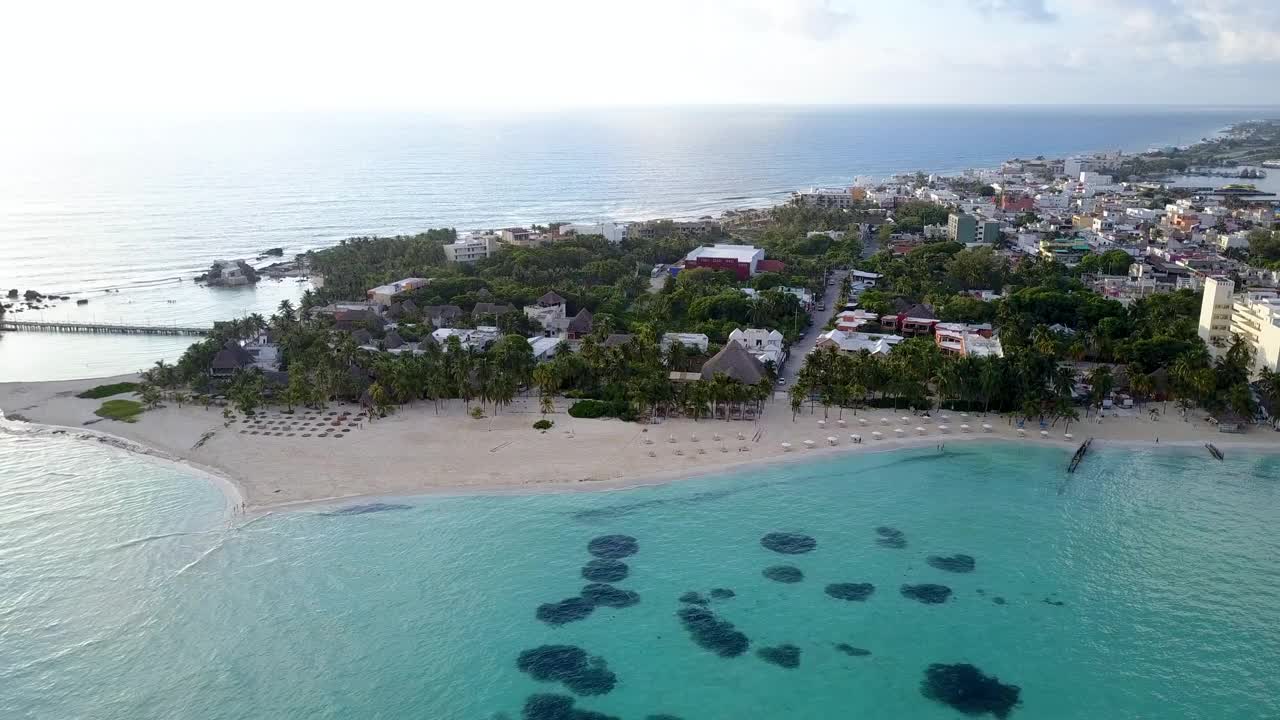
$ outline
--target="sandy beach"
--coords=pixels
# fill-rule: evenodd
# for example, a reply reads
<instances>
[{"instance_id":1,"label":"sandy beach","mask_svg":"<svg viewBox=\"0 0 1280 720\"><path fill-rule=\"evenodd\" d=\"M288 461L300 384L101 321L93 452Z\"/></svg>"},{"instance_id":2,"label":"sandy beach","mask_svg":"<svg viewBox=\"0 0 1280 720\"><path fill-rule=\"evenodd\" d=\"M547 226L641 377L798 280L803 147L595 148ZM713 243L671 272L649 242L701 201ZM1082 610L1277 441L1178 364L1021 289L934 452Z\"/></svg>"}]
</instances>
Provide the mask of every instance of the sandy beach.
<instances>
[{"instance_id":1,"label":"sandy beach","mask_svg":"<svg viewBox=\"0 0 1280 720\"><path fill-rule=\"evenodd\" d=\"M1280 449L1280 434L1257 428L1244 435L1225 435L1208 423L1184 421L1172 414L1154 422L1143 412L1121 411L1121 415L1071 424L1072 440L1066 440L1062 426L1049 428L1047 439L1032 425L1021 439L1009 417L949 414L949 432L941 432L942 417L922 418L906 413L872 409L841 415L833 408L822 426L823 408L806 409L794 420L782 396L767 405L759 421L673 419L647 425L610 420L573 419L558 402L554 428L541 433L530 426L541 417L536 397L520 398L497 415L473 420L459 400L436 407L424 401L372 422L358 418L359 407L336 404L324 411L326 428L334 418L327 413L349 412L342 435L302 437L312 427L294 427L294 436L258 433L250 429L259 423L301 423L302 410L292 417L277 410L263 411L253 426L240 419L225 427L220 408L173 404L143 413L134 424L101 419L93 414L102 401L75 398L75 394L98 384L137 379L127 375L89 380L0 384L0 405L12 430L55 432L54 427L80 430L79 436L192 466L229 482L228 495L245 511L366 496L456 492L607 489L687 478L741 465L807 458L826 452L863 452L965 441L1000 439L1059 446L1067 455L1087 436L1108 444L1177 446L1212 442L1223 448ZM851 434L862 435L862 444L853 444Z\"/></svg>"}]
</instances>

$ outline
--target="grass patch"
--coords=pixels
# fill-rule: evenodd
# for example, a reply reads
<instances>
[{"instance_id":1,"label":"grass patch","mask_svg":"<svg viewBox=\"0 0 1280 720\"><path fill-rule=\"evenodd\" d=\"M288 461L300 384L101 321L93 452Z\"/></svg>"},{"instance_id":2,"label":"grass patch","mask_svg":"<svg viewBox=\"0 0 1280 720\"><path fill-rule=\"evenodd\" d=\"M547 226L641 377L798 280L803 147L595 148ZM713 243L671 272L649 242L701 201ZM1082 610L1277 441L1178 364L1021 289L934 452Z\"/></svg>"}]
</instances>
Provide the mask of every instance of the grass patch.
<instances>
[{"instance_id":1,"label":"grass patch","mask_svg":"<svg viewBox=\"0 0 1280 720\"><path fill-rule=\"evenodd\" d=\"M139 387L139 383L129 382L119 382L110 384L100 385L84 391L75 396L84 399L99 399L129 392L136 392Z\"/></svg>"},{"instance_id":2,"label":"grass patch","mask_svg":"<svg viewBox=\"0 0 1280 720\"><path fill-rule=\"evenodd\" d=\"M136 401L120 399L105 401L94 413L100 417L125 422L135 422L137 416L144 411L144 406Z\"/></svg>"}]
</instances>

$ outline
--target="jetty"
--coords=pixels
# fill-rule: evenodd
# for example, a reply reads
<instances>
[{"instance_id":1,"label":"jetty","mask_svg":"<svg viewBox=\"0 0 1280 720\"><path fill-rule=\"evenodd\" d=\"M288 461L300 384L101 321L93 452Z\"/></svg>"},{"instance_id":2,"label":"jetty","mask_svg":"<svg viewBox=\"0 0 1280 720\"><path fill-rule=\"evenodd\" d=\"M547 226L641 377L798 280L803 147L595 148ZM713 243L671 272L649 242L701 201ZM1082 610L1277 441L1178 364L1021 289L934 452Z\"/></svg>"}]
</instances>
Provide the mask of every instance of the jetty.
<instances>
[{"instance_id":1,"label":"jetty","mask_svg":"<svg viewBox=\"0 0 1280 720\"><path fill-rule=\"evenodd\" d=\"M158 325L139 325L73 322L48 322L5 319L0 322L0 330L9 331L25 331L75 333L98 333L140 335L195 336L207 335L213 329L201 327Z\"/></svg>"},{"instance_id":2,"label":"jetty","mask_svg":"<svg viewBox=\"0 0 1280 720\"><path fill-rule=\"evenodd\" d=\"M1067 473L1074 473L1083 459L1089 448L1093 438L1087 438L1079 447L1075 452L1071 460L1067 469Z\"/></svg>"},{"instance_id":3,"label":"jetty","mask_svg":"<svg viewBox=\"0 0 1280 720\"><path fill-rule=\"evenodd\" d=\"M1213 444L1211 443L1205 443L1205 446L1214 458L1220 461L1224 461L1224 453Z\"/></svg>"}]
</instances>

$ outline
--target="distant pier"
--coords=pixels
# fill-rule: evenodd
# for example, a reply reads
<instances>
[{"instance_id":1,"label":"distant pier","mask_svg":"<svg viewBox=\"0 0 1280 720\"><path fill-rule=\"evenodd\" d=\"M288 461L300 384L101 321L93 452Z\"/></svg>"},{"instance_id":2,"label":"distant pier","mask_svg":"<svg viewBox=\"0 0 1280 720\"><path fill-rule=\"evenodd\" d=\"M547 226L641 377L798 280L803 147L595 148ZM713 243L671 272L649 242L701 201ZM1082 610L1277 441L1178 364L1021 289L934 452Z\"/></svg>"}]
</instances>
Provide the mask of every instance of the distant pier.
<instances>
[{"instance_id":1,"label":"distant pier","mask_svg":"<svg viewBox=\"0 0 1280 720\"><path fill-rule=\"evenodd\" d=\"M97 333L139 335L196 336L208 335L212 328L156 325L136 325L74 322L47 322L6 319L0 322L0 330L11 331L28 331L74 333Z\"/></svg>"}]
</instances>

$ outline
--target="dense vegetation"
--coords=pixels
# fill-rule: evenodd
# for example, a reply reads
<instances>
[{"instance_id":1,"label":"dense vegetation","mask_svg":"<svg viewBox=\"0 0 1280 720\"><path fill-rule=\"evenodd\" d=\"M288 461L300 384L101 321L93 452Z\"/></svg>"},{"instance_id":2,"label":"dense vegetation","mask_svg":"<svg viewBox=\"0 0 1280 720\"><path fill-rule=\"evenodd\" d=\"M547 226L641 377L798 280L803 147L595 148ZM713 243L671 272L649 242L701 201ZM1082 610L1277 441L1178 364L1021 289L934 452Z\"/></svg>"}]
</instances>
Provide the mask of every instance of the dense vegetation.
<instances>
[{"instance_id":1,"label":"dense vegetation","mask_svg":"<svg viewBox=\"0 0 1280 720\"><path fill-rule=\"evenodd\" d=\"M572 237L541 248L508 248L473 265L446 265L441 246L454 238L453 230L435 230L411 237L355 239L311 256L312 269L325 275L325 288L305 296L301 313L285 302L271 319L255 316L221 324L209 338L193 346L175 366L156 365L147 380L163 388L189 384L201 397L220 392L246 413L269 397L287 406L322 406L334 398L359 400L385 413L400 404L456 398L498 414L520 392L537 392L545 414L560 394L576 401L571 412L579 416L632 418L677 412L696 418L746 416L772 395L772 377L750 387L721 376L672 384L669 371L697 371L707 357L675 344L664 352L660 339L665 332L702 332L711 337L713 354L734 327L777 328L791 341L805 331L809 318L787 287L820 293L831 268L851 265L883 274L877 288L859 296L861 307L879 312L926 302L945 321L991 322L999 329L1004 358L959 358L943 355L929 339L903 341L888 356L815 354L792 390L793 404L928 406L939 405L1018 412L1029 417L1072 419L1082 394L1095 405L1120 388L1139 399L1174 399L1251 416L1253 399L1247 383L1248 347L1238 342L1215 364L1196 333L1199 298L1189 291L1151 295L1126 306L1091 291L1080 281L1082 272L1120 273L1129 257L1117 250L1086 257L1082 270L1034 257L1012 263L990 248L966 249L956 242L929 242L899 257L883 251L864 261L859 239L872 210L832 211L787 207L773 210L765 221L734 229L734 237L749 238L786 264L781 272L762 272L745 284L757 292L750 297L732 274L704 269L685 270L673 279L650 271L685 255L699 241L676 233L614 244L597 237ZM430 333L427 306L458 305L463 315L449 324L461 327L495 323L476 309L477 303L528 305L550 290L566 298L572 312L585 307L594 314L594 331L571 352L563 344L552 360L535 365L527 337L539 331L519 310L496 316L502 337L485 352L467 349L455 337L417 353L371 353L309 311L326 302L361 297L368 287L409 276L429 278L398 319L396 334L410 343ZM208 378L209 363L229 339L249 337L267 327L279 345L287 382L251 369L219 383ZM911 202L899 212L899 223L922 224L945 221L938 205ZM993 301L975 298L976 289L999 294ZM839 239L809 231L844 231ZM1097 364L1080 371L1070 362ZM618 332L631 336L604 342ZM375 345L382 332L372 327Z\"/></svg>"},{"instance_id":2,"label":"dense vegetation","mask_svg":"<svg viewBox=\"0 0 1280 720\"><path fill-rule=\"evenodd\" d=\"M76 395L76 397L84 399L99 399L121 394L134 392L139 389L139 384L132 382L120 382L118 383L106 384L93 387Z\"/></svg>"},{"instance_id":3,"label":"dense vegetation","mask_svg":"<svg viewBox=\"0 0 1280 720\"><path fill-rule=\"evenodd\" d=\"M1215 364L1197 333L1200 297L1190 290L1156 294L1136 300L1127 307L1086 288L1078 277L1081 271L1041 258L1025 258L1014 266L986 248L967 250L953 242L927 243L900 257L878 252L865 265L885 275L876 290L863 293L860 304L874 311L887 311L893 302L931 302L943 321L992 322L999 330L1005 357L996 359L959 359L941 355L913 340L899 344L888 358L869 358L850 366L847 357L829 362L830 371L819 362L800 390L840 398L886 396L906 404L922 405L930 393L940 401L960 401L1038 416L1069 415L1070 385L1077 380L1092 387L1098 401L1113 389L1125 389L1136 397L1178 397L1215 411L1227 409L1251 417L1255 408L1248 386L1249 347L1238 341L1224 359ZM1070 370L1062 361L1090 361L1124 366L1121 386L1107 364L1099 367L1100 377L1057 377ZM1128 265L1128 255L1099 254L1096 267L1105 273ZM984 302L963 292L978 288L1003 291L1003 298Z\"/></svg>"},{"instance_id":4,"label":"dense vegetation","mask_svg":"<svg viewBox=\"0 0 1280 720\"><path fill-rule=\"evenodd\" d=\"M136 421L137 416L141 414L145 409L143 404L137 401L122 399L106 400L94 413L102 418L131 423Z\"/></svg>"}]
</instances>

